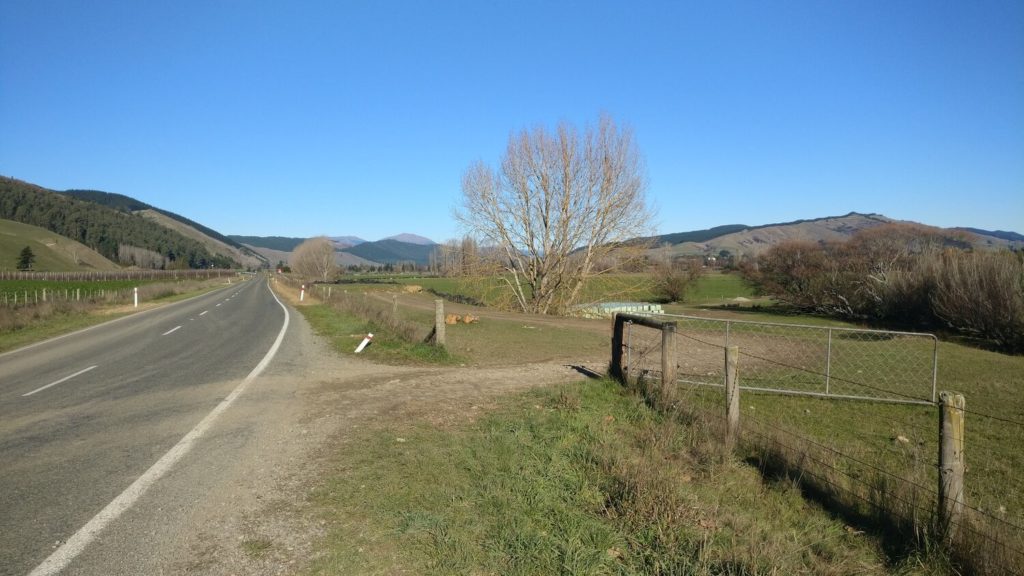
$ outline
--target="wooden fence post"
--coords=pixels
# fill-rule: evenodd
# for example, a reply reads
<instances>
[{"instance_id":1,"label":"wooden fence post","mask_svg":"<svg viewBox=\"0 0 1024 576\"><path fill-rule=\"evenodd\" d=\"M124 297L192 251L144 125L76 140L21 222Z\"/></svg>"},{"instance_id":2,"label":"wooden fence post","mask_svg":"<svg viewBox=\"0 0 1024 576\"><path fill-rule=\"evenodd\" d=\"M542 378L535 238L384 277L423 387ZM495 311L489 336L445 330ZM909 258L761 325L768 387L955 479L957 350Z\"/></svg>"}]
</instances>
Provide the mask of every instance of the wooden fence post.
<instances>
[{"instance_id":1,"label":"wooden fence post","mask_svg":"<svg viewBox=\"0 0 1024 576\"><path fill-rule=\"evenodd\" d=\"M940 532L945 536L947 543L951 543L955 538L958 526L961 521L965 502L964 491L964 473L965 469L964 446L964 435L965 431L964 418L965 399L962 395L951 392L942 392L939 396L940 420L939 479L939 504Z\"/></svg>"},{"instance_id":2,"label":"wooden fence post","mask_svg":"<svg viewBox=\"0 0 1024 576\"><path fill-rule=\"evenodd\" d=\"M445 328L444 303L443 299L435 299L435 346L445 346Z\"/></svg>"},{"instance_id":3,"label":"wooden fence post","mask_svg":"<svg viewBox=\"0 0 1024 576\"><path fill-rule=\"evenodd\" d=\"M739 400L740 394L737 373L738 355L738 346L727 346L725 350L725 378L726 400L726 446L728 451L732 451L738 436L739 428L740 405Z\"/></svg>"},{"instance_id":4,"label":"wooden fence post","mask_svg":"<svg viewBox=\"0 0 1024 576\"><path fill-rule=\"evenodd\" d=\"M623 341L623 332L625 321L617 312L613 317L613 332L611 342L611 360L609 368L609 372L611 377L621 382L624 381L622 365Z\"/></svg>"},{"instance_id":5,"label":"wooden fence post","mask_svg":"<svg viewBox=\"0 0 1024 576\"><path fill-rule=\"evenodd\" d=\"M676 336L676 324L673 322L666 322L662 328L662 371L661 390L663 397L667 397L674 389L677 371Z\"/></svg>"}]
</instances>

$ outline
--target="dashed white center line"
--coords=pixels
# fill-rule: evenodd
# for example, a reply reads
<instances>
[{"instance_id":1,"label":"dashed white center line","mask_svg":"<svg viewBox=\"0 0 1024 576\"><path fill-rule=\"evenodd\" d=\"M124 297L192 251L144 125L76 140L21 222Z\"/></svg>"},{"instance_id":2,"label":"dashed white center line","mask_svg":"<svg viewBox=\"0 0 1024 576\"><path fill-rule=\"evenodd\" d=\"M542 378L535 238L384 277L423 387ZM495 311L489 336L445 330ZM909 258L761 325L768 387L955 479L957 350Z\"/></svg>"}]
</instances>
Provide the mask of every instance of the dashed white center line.
<instances>
[{"instance_id":1,"label":"dashed white center line","mask_svg":"<svg viewBox=\"0 0 1024 576\"><path fill-rule=\"evenodd\" d=\"M216 303L216 307L218 307L222 305L222 303L218 303L217 305Z\"/></svg>"},{"instance_id":2,"label":"dashed white center line","mask_svg":"<svg viewBox=\"0 0 1024 576\"><path fill-rule=\"evenodd\" d=\"M208 309L207 311L204 311L199 314L199 316L202 316L208 313Z\"/></svg>"},{"instance_id":3,"label":"dashed white center line","mask_svg":"<svg viewBox=\"0 0 1024 576\"><path fill-rule=\"evenodd\" d=\"M79 371L75 373L60 379L56 381L32 391L22 395L24 396L29 396L53 386L55 386L94 369L98 366L94 365Z\"/></svg>"},{"instance_id":4,"label":"dashed white center line","mask_svg":"<svg viewBox=\"0 0 1024 576\"><path fill-rule=\"evenodd\" d=\"M170 334L178 330L183 326L180 325L173 328L162 334L162 336L165 336Z\"/></svg>"}]
</instances>

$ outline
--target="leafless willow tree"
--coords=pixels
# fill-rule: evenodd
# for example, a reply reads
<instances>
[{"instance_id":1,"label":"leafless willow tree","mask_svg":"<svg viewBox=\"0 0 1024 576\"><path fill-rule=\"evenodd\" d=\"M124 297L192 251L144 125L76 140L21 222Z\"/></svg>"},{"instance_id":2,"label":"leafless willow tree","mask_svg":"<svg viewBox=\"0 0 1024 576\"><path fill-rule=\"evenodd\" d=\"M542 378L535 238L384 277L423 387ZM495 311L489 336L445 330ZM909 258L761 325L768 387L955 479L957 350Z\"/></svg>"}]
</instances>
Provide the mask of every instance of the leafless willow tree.
<instances>
[{"instance_id":1,"label":"leafless willow tree","mask_svg":"<svg viewBox=\"0 0 1024 576\"><path fill-rule=\"evenodd\" d=\"M327 237L321 236L308 239L295 248L289 259L289 266L298 274L321 281L328 281L338 271L334 245Z\"/></svg>"},{"instance_id":2,"label":"leafless willow tree","mask_svg":"<svg viewBox=\"0 0 1024 576\"><path fill-rule=\"evenodd\" d=\"M541 127L511 135L497 171L482 162L472 164L462 177L463 202L455 217L486 247L496 247L501 253L504 271L502 277L521 310L534 313L560 313L579 300L586 280L613 268L628 248L626 241L650 233L650 214L645 201L646 180L644 163L629 129L618 127L610 117L602 116L596 127L588 127L582 132L563 122L552 132Z\"/></svg>"}]
</instances>

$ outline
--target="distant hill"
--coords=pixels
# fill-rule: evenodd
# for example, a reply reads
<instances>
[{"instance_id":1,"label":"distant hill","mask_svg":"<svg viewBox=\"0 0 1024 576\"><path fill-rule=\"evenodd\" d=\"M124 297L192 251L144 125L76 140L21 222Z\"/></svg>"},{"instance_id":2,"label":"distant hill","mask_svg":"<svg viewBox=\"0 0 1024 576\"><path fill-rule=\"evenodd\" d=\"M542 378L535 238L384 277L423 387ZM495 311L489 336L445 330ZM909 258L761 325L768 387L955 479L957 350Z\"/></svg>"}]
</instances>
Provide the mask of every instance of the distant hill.
<instances>
[{"instance_id":1,"label":"distant hill","mask_svg":"<svg viewBox=\"0 0 1024 576\"><path fill-rule=\"evenodd\" d=\"M277 251L286 252L291 252L300 244L308 238L300 238L276 236L252 236L230 235L228 237L234 241L253 247L264 248Z\"/></svg>"},{"instance_id":2,"label":"distant hill","mask_svg":"<svg viewBox=\"0 0 1024 576\"><path fill-rule=\"evenodd\" d=\"M388 237L382 240L394 240L405 243L428 246L435 245L437 244L435 242L422 236L408 233L404 233Z\"/></svg>"},{"instance_id":3,"label":"distant hill","mask_svg":"<svg viewBox=\"0 0 1024 576\"><path fill-rule=\"evenodd\" d=\"M342 250L342 252L349 253L364 259L383 264L389 263L412 262L422 265L428 265L431 253L435 250L435 245L416 244L390 239L386 239L374 242L367 242Z\"/></svg>"},{"instance_id":4,"label":"distant hill","mask_svg":"<svg viewBox=\"0 0 1024 576\"><path fill-rule=\"evenodd\" d=\"M344 247L348 247L358 245L367 242L367 241L361 238L354 236L340 236L336 237L329 237L332 241L339 245L344 245Z\"/></svg>"},{"instance_id":5,"label":"distant hill","mask_svg":"<svg viewBox=\"0 0 1024 576\"><path fill-rule=\"evenodd\" d=\"M750 226L739 224L725 225L703 230L674 233L640 239L649 242L653 245L658 246L666 244L673 245L685 242L704 242L728 234L752 228Z\"/></svg>"},{"instance_id":6,"label":"distant hill","mask_svg":"<svg viewBox=\"0 0 1024 576\"><path fill-rule=\"evenodd\" d=\"M109 207L124 212L137 214L178 232L201 243L213 254L234 260L249 268L257 268L268 264L265 258L231 238L183 216L145 203L125 195L92 190L67 190L63 194Z\"/></svg>"},{"instance_id":7,"label":"distant hill","mask_svg":"<svg viewBox=\"0 0 1024 576\"><path fill-rule=\"evenodd\" d=\"M43 228L81 243L93 249L111 261L119 261L119 254L129 258L126 262L134 262L137 257L148 262L161 261L171 266L188 267L235 267L239 265L233 258L213 253L200 242L167 227L155 223L133 212L50 190L12 178L0 177L0 217ZM118 198L118 204L132 201Z\"/></svg>"},{"instance_id":8,"label":"distant hill","mask_svg":"<svg viewBox=\"0 0 1024 576\"><path fill-rule=\"evenodd\" d=\"M43 228L9 220L0 220L0 270L12 270L16 269L18 259L22 250L27 246L31 249L36 259L32 269L39 271L53 271L58 272L100 270L117 270L120 266L78 242L56 234Z\"/></svg>"},{"instance_id":9,"label":"distant hill","mask_svg":"<svg viewBox=\"0 0 1024 576\"><path fill-rule=\"evenodd\" d=\"M1016 232L1004 231L999 230L995 231L990 231L974 228L957 228L954 230L959 230L966 231L981 237L988 237L1012 243L1020 243L1024 244L1024 235Z\"/></svg>"},{"instance_id":10,"label":"distant hill","mask_svg":"<svg viewBox=\"0 0 1024 576\"><path fill-rule=\"evenodd\" d=\"M755 255L781 242L792 240L819 242L845 241L861 230L897 221L880 214L864 214L852 212L845 215L752 226L732 225L691 232L668 234L645 239L651 242L653 252L660 255L711 255L716 256L725 251L733 255ZM974 235L970 242L977 248L1024 248L1024 237L1014 232L992 232L971 228L954 228L949 231L967 231ZM716 235L720 231L725 233Z\"/></svg>"}]
</instances>

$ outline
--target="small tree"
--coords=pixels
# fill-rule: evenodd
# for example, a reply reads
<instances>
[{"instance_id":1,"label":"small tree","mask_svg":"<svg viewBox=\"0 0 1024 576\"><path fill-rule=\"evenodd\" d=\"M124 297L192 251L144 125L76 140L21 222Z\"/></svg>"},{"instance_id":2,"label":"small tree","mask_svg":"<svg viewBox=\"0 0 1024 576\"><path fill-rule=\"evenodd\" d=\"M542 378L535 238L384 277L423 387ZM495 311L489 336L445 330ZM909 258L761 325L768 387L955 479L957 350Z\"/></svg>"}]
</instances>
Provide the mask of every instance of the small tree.
<instances>
[{"instance_id":1,"label":"small tree","mask_svg":"<svg viewBox=\"0 0 1024 576\"><path fill-rule=\"evenodd\" d=\"M292 268L301 275L325 282L331 278L338 270L334 245L327 237L321 236L306 240L295 248L289 260Z\"/></svg>"},{"instance_id":2,"label":"small tree","mask_svg":"<svg viewBox=\"0 0 1024 576\"><path fill-rule=\"evenodd\" d=\"M654 294L666 302L680 302L685 298L686 294L693 285L703 275L703 267L700 259L675 259L667 257L655 263L653 269L653 288Z\"/></svg>"},{"instance_id":3,"label":"small tree","mask_svg":"<svg viewBox=\"0 0 1024 576\"><path fill-rule=\"evenodd\" d=\"M17 262L17 269L22 271L31 270L35 261L35 255L29 246L25 246L20 253Z\"/></svg>"}]
</instances>

